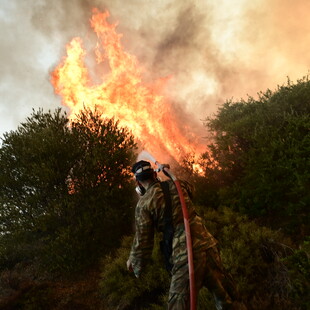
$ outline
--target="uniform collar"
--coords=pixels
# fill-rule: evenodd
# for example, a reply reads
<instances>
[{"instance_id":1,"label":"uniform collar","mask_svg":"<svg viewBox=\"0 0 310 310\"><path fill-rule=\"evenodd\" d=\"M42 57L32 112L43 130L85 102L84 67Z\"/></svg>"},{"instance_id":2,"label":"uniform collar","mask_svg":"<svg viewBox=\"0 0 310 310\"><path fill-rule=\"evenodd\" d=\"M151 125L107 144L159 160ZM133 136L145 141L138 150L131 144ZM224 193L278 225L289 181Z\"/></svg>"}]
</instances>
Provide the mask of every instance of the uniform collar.
<instances>
[{"instance_id":1,"label":"uniform collar","mask_svg":"<svg viewBox=\"0 0 310 310\"><path fill-rule=\"evenodd\" d=\"M151 183L150 183L146 190L147 191L151 188L157 183L159 183L159 181L157 180L155 180Z\"/></svg>"}]
</instances>

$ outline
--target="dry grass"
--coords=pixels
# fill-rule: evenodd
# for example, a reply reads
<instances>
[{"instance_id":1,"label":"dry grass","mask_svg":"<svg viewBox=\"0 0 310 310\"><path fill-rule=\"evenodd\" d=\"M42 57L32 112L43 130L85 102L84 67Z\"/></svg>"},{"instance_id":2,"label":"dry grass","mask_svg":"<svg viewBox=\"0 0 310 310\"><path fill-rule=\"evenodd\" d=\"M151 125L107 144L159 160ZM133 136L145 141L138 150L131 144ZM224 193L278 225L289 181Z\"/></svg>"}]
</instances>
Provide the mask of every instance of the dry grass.
<instances>
[{"instance_id":1,"label":"dry grass","mask_svg":"<svg viewBox=\"0 0 310 310\"><path fill-rule=\"evenodd\" d=\"M12 270L7 270L2 272L0 276L0 309L5 310L25 309L26 310L71 310L104 310L103 303L98 292L99 270L91 270L73 279L63 279L53 280L38 276L34 270L33 266L17 266Z\"/></svg>"}]
</instances>

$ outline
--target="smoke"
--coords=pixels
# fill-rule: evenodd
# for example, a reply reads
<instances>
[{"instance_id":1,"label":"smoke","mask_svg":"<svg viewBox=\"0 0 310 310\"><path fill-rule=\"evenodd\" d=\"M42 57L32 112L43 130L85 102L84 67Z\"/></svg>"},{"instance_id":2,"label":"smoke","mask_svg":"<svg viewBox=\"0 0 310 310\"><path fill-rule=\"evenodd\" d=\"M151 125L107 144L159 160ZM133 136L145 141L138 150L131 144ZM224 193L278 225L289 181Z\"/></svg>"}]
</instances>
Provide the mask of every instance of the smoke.
<instances>
[{"instance_id":1,"label":"smoke","mask_svg":"<svg viewBox=\"0 0 310 310\"><path fill-rule=\"evenodd\" d=\"M0 133L13 129L30 114L32 108L43 107L50 110L60 105L60 98L54 95L49 79L49 74L60 61L65 52L65 45L74 37L78 36L82 38L86 47L92 50L97 42L89 23L92 8L107 9L111 12L110 22L119 22L117 31L123 34L122 43L128 52L135 55L144 69L144 77L147 83L167 75L171 77L164 93L174 105L176 112L184 124L196 128L197 135L206 136L201 120L214 113L220 104L231 98L238 99L250 95L255 97L257 92L285 83L287 78L295 80L309 74L310 60L310 20L307 15L310 10L310 2L306 0L297 0L293 2L288 0L220 0L215 2L211 0L169 0L165 1L133 0L129 1L115 0L98 1L92 0L50 1L46 0L10 1L0 0L0 33L1 37L0 62L1 73L0 80L1 111Z\"/></svg>"}]
</instances>

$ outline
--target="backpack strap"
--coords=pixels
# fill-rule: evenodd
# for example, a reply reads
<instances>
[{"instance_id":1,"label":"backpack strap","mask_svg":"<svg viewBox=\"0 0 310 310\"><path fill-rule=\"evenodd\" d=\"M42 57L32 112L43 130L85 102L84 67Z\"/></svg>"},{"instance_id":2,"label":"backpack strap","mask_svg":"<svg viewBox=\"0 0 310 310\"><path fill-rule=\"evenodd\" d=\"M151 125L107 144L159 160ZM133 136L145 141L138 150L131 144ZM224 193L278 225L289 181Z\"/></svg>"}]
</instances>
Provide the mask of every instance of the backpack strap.
<instances>
[{"instance_id":1,"label":"backpack strap","mask_svg":"<svg viewBox=\"0 0 310 310\"><path fill-rule=\"evenodd\" d=\"M165 182L160 182L161 187L163 191L165 201L164 220L164 225L169 224L170 221L172 226L172 202L169 187L169 185L167 181L163 181Z\"/></svg>"},{"instance_id":2,"label":"backpack strap","mask_svg":"<svg viewBox=\"0 0 310 310\"><path fill-rule=\"evenodd\" d=\"M170 192L169 187L169 183L166 181L162 182L160 182L161 187L163 191L165 201L164 220L163 235L163 239L160 243L160 247L164 257L166 268L170 273L171 271L173 266L170 260L172 253L172 243L174 232L173 224L172 219L172 201Z\"/></svg>"}]
</instances>

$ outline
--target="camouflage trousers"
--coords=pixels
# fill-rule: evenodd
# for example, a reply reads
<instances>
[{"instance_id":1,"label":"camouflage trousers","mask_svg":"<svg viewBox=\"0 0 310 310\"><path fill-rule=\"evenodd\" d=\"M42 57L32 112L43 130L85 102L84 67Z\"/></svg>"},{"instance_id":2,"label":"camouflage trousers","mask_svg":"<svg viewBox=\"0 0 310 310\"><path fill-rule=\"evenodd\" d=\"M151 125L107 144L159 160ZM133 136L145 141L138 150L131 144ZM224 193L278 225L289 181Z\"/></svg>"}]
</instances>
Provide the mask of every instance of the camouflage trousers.
<instances>
[{"instance_id":1,"label":"camouflage trousers","mask_svg":"<svg viewBox=\"0 0 310 310\"><path fill-rule=\"evenodd\" d=\"M229 309L238 310L246 310L246 308L239 300L238 292L231 276L226 273L223 267L219 253L216 246L214 246L203 252L194 254L195 281L197 296L200 289L204 286L212 293L217 310L224 310ZM169 293L168 310L186 310L190 309L189 286L189 278L187 260L187 256L184 260L179 257L178 261L174 265Z\"/></svg>"}]
</instances>

